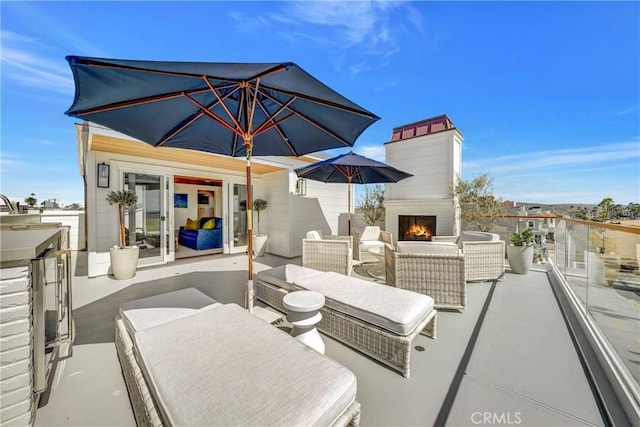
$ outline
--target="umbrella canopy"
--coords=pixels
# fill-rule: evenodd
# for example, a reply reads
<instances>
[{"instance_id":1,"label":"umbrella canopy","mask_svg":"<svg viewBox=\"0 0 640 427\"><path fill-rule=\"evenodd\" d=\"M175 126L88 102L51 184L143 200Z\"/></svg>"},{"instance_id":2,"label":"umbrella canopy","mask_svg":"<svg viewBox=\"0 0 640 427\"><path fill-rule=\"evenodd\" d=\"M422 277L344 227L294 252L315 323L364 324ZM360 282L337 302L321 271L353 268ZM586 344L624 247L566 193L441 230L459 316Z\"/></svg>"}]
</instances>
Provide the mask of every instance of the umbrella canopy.
<instances>
[{"instance_id":1,"label":"umbrella canopy","mask_svg":"<svg viewBox=\"0 0 640 427\"><path fill-rule=\"evenodd\" d=\"M65 114L103 125L155 146L174 147L233 156L244 156L247 160L247 226L249 258L248 287L248 308L252 309L252 222L251 155L278 155L297 156L326 149L351 146L362 132L379 118L328 87L293 63L219 63L144 61L67 56L67 60L72 70L76 89L73 103Z\"/></svg>"},{"instance_id":2,"label":"umbrella canopy","mask_svg":"<svg viewBox=\"0 0 640 427\"><path fill-rule=\"evenodd\" d=\"M384 183L394 183L414 175L399 170L391 166L351 152L344 154L303 167L295 170L298 177L310 179L327 183L348 183L348 228L349 236L351 233L350 209L351 203L351 183L363 184Z\"/></svg>"}]
</instances>

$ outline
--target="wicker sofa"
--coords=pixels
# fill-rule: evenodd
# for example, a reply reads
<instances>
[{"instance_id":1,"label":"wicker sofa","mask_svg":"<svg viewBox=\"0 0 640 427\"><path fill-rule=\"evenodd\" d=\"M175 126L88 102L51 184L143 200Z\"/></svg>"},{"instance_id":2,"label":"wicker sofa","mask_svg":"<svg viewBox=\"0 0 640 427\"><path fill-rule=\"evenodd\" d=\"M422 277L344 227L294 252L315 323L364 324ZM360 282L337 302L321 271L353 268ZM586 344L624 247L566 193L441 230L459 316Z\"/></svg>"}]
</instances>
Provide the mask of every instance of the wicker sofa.
<instances>
[{"instance_id":1,"label":"wicker sofa","mask_svg":"<svg viewBox=\"0 0 640 427\"><path fill-rule=\"evenodd\" d=\"M312 230L307 233L306 237L303 241L302 265L307 268L325 272L331 271L345 275L351 275L353 262L353 236L339 236L335 235L327 236L323 236L322 233L316 230Z\"/></svg>"},{"instance_id":2,"label":"wicker sofa","mask_svg":"<svg viewBox=\"0 0 640 427\"><path fill-rule=\"evenodd\" d=\"M355 399L357 385L355 375L346 368L311 349L289 335L234 304L220 304L192 287L123 304L116 320L116 349L138 426L193 425L309 425L358 426L360 421L360 405ZM279 390L279 393L265 394L264 390Z\"/></svg>"},{"instance_id":3,"label":"wicker sofa","mask_svg":"<svg viewBox=\"0 0 640 427\"><path fill-rule=\"evenodd\" d=\"M505 272L505 242L501 240L498 234L478 231L463 231L460 236L432 236L433 242L455 242L465 255L466 281L479 281L496 280L502 277Z\"/></svg>"},{"instance_id":4,"label":"wicker sofa","mask_svg":"<svg viewBox=\"0 0 640 427\"><path fill-rule=\"evenodd\" d=\"M466 257L460 253L459 249L455 243L413 242L404 242L400 241L394 249L387 245L385 249L385 272L387 285L431 296L437 309L443 309L463 311L466 307L466 286L465 267Z\"/></svg>"},{"instance_id":5,"label":"wicker sofa","mask_svg":"<svg viewBox=\"0 0 640 427\"><path fill-rule=\"evenodd\" d=\"M383 363L407 378L410 376L410 359L413 339L420 334L436 339L437 312L433 307L433 299L423 295L331 272L322 272L295 265L288 264L259 272L253 279L257 298L282 312L286 313L282 300L287 293L299 290L312 290L322 293L325 297L325 305L320 311L323 316L317 326L319 330L350 347Z\"/></svg>"}]
</instances>

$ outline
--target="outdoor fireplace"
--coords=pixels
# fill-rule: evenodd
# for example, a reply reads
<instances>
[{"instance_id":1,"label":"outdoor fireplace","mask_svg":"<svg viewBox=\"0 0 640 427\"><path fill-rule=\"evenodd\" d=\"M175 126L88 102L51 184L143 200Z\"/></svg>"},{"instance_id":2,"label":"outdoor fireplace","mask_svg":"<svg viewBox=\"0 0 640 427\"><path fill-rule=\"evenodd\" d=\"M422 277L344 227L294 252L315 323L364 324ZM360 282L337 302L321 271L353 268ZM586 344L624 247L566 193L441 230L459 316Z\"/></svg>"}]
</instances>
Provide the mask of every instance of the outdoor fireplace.
<instances>
[{"instance_id":1,"label":"outdoor fireplace","mask_svg":"<svg viewBox=\"0 0 640 427\"><path fill-rule=\"evenodd\" d=\"M431 236L435 234L436 226L436 216L399 215L398 220L398 241L431 241Z\"/></svg>"}]
</instances>

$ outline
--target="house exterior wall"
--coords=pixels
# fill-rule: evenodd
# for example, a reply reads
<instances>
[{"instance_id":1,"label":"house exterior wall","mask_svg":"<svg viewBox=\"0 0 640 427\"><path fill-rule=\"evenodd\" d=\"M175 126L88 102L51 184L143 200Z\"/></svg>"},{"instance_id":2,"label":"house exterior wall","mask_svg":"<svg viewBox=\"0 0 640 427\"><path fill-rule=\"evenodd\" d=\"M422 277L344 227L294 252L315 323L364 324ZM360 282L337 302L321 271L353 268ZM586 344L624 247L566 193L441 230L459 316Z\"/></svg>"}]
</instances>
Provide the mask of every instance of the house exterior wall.
<instances>
[{"instance_id":1,"label":"house exterior wall","mask_svg":"<svg viewBox=\"0 0 640 427\"><path fill-rule=\"evenodd\" d=\"M90 151L86 157L86 165L87 199L86 203L87 225L88 277L94 277L108 273L110 264L109 248L119 244L118 213L116 207L111 205L106 201L107 193L113 190L118 190L122 188L121 176L124 171L132 171L166 176L169 182L169 200L167 204L169 208L168 227L170 232L186 222L177 217L176 210L172 209L174 188L173 175L189 176L213 179L223 181L223 189L226 184L246 184L246 179L243 173L152 159L141 158L122 154L94 151ZM96 176L97 164L103 162L110 165L110 171L109 188L98 188L96 184ZM219 198L221 205L221 215L226 238L229 229L228 202L221 194ZM253 176L252 182L254 190L254 198L262 197L262 181L260 176ZM219 191L222 195L222 188L204 186L209 191ZM198 201L195 192L193 196L189 196L190 201ZM224 253L229 253L229 246L225 241Z\"/></svg>"},{"instance_id":2,"label":"house exterior wall","mask_svg":"<svg viewBox=\"0 0 640 427\"><path fill-rule=\"evenodd\" d=\"M450 194L457 177L462 174L461 149L463 138L456 128L435 133L387 143L385 145L387 164L414 175L397 183L386 184L385 209L385 229L392 232L394 240L398 240L398 215L436 215L436 235L457 235L460 231L459 213Z\"/></svg>"},{"instance_id":3,"label":"house exterior wall","mask_svg":"<svg viewBox=\"0 0 640 427\"><path fill-rule=\"evenodd\" d=\"M327 184L307 179L307 196L299 196L295 194L296 174L291 170L286 170L263 175L263 182L264 197L270 205L261 215L262 225L266 222L269 236L267 247L267 252L289 258L301 256L302 252L302 240L309 230L318 229L325 234L339 234L339 223L341 215L346 214L348 197L346 184Z\"/></svg>"}]
</instances>

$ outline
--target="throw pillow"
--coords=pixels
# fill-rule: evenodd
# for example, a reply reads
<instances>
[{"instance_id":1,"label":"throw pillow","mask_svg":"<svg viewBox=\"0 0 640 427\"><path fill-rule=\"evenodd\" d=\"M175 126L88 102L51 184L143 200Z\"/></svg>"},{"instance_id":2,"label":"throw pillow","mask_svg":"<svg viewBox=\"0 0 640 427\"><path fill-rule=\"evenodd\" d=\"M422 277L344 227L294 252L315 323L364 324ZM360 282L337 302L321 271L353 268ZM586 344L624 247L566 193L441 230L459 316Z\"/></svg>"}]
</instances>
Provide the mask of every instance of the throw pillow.
<instances>
[{"instance_id":1,"label":"throw pillow","mask_svg":"<svg viewBox=\"0 0 640 427\"><path fill-rule=\"evenodd\" d=\"M214 229L215 227L215 223L214 219L210 219L203 224L202 229L207 229L205 230Z\"/></svg>"},{"instance_id":2,"label":"throw pillow","mask_svg":"<svg viewBox=\"0 0 640 427\"><path fill-rule=\"evenodd\" d=\"M187 221L185 225L185 230L192 230L197 231L198 229L198 220L192 220L189 218L187 218Z\"/></svg>"}]
</instances>

